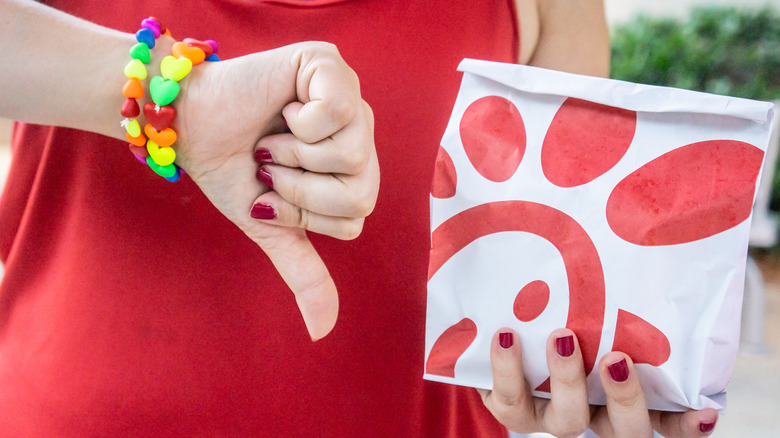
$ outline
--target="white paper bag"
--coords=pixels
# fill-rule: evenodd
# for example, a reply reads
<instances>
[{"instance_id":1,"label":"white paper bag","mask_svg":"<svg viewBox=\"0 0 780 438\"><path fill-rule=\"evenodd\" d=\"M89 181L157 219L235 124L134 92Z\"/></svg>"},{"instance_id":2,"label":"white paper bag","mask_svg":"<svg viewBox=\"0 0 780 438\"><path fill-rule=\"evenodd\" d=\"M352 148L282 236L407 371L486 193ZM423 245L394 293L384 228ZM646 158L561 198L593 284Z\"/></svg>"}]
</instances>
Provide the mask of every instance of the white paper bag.
<instances>
[{"instance_id":1,"label":"white paper bag","mask_svg":"<svg viewBox=\"0 0 780 438\"><path fill-rule=\"evenodd\" d=\"M508 326L520 333L526 378L537 396L550 397L545 355L545 340L554 329L567 326L577 334L583 354L592 404L606 403L595 365L603 354L613 350L627 352L635 362L651 409L725 408L725 391L738 349L742 293L751 210L770 132L774 106L768 103L562 73L530 67L465 59L458 69L464 72L461 89L439 151L431 197L432 250L429 271L425 379L481 388L492 388L489 348L494 332Z\"/></svg>"}]
</instances>

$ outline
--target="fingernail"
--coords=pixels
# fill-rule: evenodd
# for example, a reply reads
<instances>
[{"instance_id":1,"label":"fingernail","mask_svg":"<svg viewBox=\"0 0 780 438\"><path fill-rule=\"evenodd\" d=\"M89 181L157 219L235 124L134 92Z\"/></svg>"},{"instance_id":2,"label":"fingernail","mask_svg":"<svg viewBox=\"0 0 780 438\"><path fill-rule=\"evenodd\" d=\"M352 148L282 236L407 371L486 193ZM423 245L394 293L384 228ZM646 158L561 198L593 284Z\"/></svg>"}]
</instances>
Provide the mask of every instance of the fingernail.
<instances>
[{"instance_id":1,"label":"fingernail","mask_svg":"<svg viewBox=\"0 0 780 438\"><path fill-rule=\"evenodd\" d=\"M256 175L257 178L271 189L273 189L273 178L270 172L264 167L260 167L257 172Z\"/></svg>"},{"instance_id":2,"label":"fingernail","mask_svg":"<svg viewBox=\"0 0 780 438\"><path fill-rule=\"evenodd\" d=\"M700 423L700 432L708 435L714 430L716 422L713 422L709 423Z\"/></svg>"},{"instance_id":3,"label":"fingernail","mask_svg":"<svg viewBox=\"0 0 780 438\"><path fill-rule=\"evenodd\" d=\"M274 162L273 158L270 151L264 148L260 148L255 151L254 156L254 160L259 164L273 164Z\"/></svg>"},{"instance_id":4,"label":"fingernail","mask_svg":"<svg viewBox=\"0 0 780 438\"><path fill-rule=\"evenodd\" d=\"M269 204L259 202L254 204L251 210L250 214L252 218L257 219L275 219L277 216L276 212L273 206Z\"/></svg>"},{"instance_id":5,"label":"fingernail","mask_svg":"<svg viewBox=\"0 0 780 438\"><path fill-rule=\"evenodd\" d=\"M572 335L568 335L568 336L556 338L555 343L556 349L559 355L563 357L568 357L572 355L574 351L574 344Z\"/></svg>"},{"instance_id":6,"label":"fingernail","mask_svg":"<svg viewBox=\"0 0 780 438\"><path fill-rule=\"evenodd\" d=\"M620 361L615 363L608 366L608 370L611 377L614 381L619 382L623 382L627 380L629 375L629 371L627 363L625 359L623 359Z\"/></svg>"},{"instance_id":7,"label":"fingernail","mask_svg":"<svg viewBox=\"0 0 780 438\"><path fill-rule=\"evenodd\" d=\"M513 336L511 332L503 332L499 334L499 343L502 348L507 349L513 346Z\"/></svg>"}]
</instances>

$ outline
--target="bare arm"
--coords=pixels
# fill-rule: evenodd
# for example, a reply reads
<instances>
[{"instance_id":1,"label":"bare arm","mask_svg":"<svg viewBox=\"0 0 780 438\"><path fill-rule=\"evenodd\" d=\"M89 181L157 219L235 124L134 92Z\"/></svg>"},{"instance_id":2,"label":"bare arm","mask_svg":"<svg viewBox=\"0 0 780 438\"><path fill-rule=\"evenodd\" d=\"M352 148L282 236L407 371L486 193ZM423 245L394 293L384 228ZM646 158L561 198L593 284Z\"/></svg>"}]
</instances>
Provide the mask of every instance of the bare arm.
<instances>
[{"instance_id":1,"label":"bare arm","mask_svg":"<svg viewBox=\"0 0 780 438\"><path fill-rule=\"evenodd\" d=\"M603 0L516 0L519 18L521 37L520 63L551 69L574 73L605 77L609 75L609 59L610 55L609 38L603 4Z\"/></svg>"},{"instance_id":2,"label":"bare arm","mask_svg":"<svg viewBox=\"0 0 780 438\"><path fill-rule=\"evenodd\" d=\"M124 139L124 131L118 126L122 116L118 113L124 99L120 91L126 79L121 70L130 60L129 49L136 42L134 35L113 30L85 21L32 1L20 0L0 0L0 47L6 61L0 72L0 117L26 122L75 128ZM159 65L159 60L174 41L162 36L158 41L159 48L152 51L153 60L149 65Z\"/></svg>"}]
</instances>

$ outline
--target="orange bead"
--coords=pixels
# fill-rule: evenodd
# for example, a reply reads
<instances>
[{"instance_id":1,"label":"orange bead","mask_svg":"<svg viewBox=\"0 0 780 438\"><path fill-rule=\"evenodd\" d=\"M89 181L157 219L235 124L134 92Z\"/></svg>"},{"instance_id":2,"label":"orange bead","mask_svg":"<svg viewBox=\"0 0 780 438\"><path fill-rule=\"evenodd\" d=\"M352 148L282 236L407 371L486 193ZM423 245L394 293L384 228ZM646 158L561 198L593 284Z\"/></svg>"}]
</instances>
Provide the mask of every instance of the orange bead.
<instances>
[{"instance_id":1,"label":"orange bead","mask_svg":"<svg viewBox=\"0 0 780 438\"><path fill-rule=\"evenodd\" d=\"M131 78L124 84L122 92L125 97L129 98L138 99L142 98L144 94L142 85L139 79Z\"/></svg>"},{"instance_id":2,"label":"orange bead","mask_svg":"<svg viewBox=\"0 0 780 438\"><path fill-rule=\"evenodd\" d=\"M144 128L144 132L146 133L146 136L160 147L168 147L175 143L177 138L176 132L172 128L167 128L162 131L158 131L150 124L146 124Z\"/></svg>"},{"instance_id":3,"label":"orange bead","mask_svg":"<svg viewBox=\"0 0 780 438\"><path fill-rule=\"evenodd\" d=\"M196 65L202 62L206 58L204 51L197 47L192 47L183 42L175 42L172 48L172 55L177 58L181 57L185 57L191 60L193 65Z\"/></svg>"},{"instance_id":4,"label":"orange bead","mask_svg":"<svg viewBox=\"0 0 780 438\"><path fill-rule=\"evenodd\" d=\"M140 135L136 137L134 137L128 133L126 133L126 137L127 141L131 143L132 145L141 146L145 146L146 144L146 139L143 134Z\"/></svg>"}]
</instances>

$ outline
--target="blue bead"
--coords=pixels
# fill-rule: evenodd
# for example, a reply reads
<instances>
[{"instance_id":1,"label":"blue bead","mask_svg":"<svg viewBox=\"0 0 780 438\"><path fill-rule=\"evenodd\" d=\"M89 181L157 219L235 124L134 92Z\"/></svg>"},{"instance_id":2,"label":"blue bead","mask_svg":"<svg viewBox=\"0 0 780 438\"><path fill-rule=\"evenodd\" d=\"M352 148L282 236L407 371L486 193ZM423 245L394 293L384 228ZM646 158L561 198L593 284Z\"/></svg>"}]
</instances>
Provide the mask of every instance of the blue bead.
<instances>
[{"instance_id":1,"label":"blue bead","mask_svg":"<svg viewBox=\"0 0 780 438\"><path fill-rule=\"evenodd\" d=\"M155 44L155 39L154 34L151 29L146 28L142 28L136 32L136 38L139 43L146 43L149 48L154 48Z\"/></svg>"}]
</instances>

